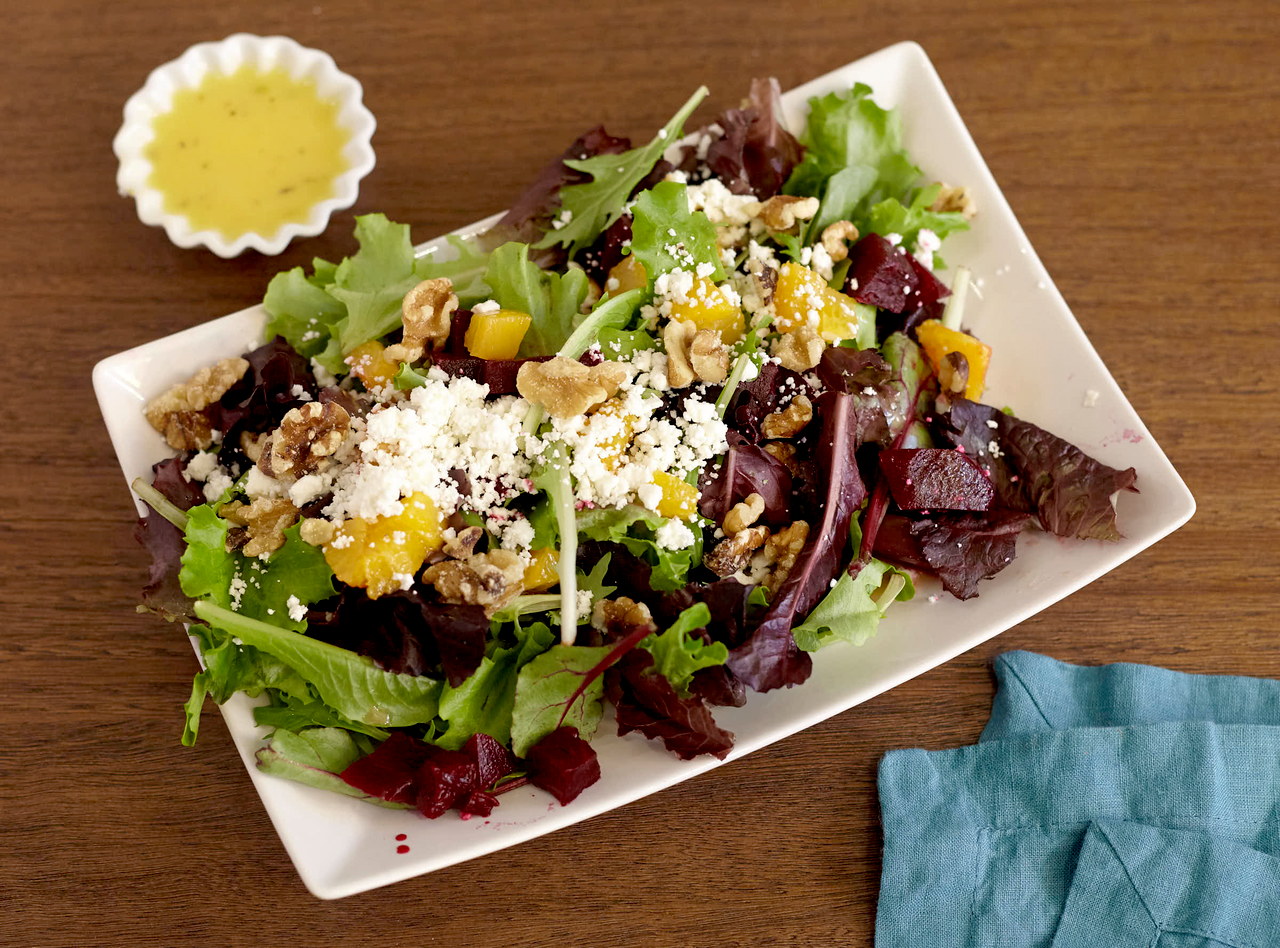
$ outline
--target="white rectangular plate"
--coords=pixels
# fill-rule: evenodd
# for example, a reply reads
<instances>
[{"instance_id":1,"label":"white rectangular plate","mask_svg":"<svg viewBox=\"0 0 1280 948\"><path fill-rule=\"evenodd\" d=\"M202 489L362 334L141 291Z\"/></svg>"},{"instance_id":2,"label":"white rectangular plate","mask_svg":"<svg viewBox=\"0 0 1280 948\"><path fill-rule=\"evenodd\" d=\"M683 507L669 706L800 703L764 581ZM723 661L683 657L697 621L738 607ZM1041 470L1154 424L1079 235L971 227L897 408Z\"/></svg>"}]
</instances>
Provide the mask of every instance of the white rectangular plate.
<instances>
[{"instance_id":1,"label":"white rectangular plate","mask_svg":"<svg viewBox=\"0 0 1280 948\"><path fill-rule=\"evenodd\" d=\"M1120 543L1069 542L1038 533L1023 536L1015 562L967 602L932 595L938 588L925 581L914 601L894 606L874 639L860 647L836 645L816 654L812 679L798 688L753 695L741 709L716 709L717 720L736 735L734 759L852 707L952 658L1069 595L1184 524L1195 510L1192 496L1106 370L1043 268L987 168L928 58L918 45L907 42L887 48L793 90L783 98L790 127L801 128L809 98L861 82L871 85L878 103L902 111L907 149L929 178L968 186L980 210L970 231L947 241L946 258L969 266L984 283L982 300L972 300L965 320L995 351L985 402L1013 406L1018 415L1067 439L1112 467L1136 467L1141 493L1119 497ZM712 758L683 762L636 734L618 739L606 720L595 741L604 777L568 807L559 807L547 794L528 788L507 793L489 819L426 821L413 812L384 809L259 773L252 758L265 731L253 724L251 703L239 696L222 707L224 717L271 819L306 886L321 899L342 897L431 871L524 841L614 808L721 765ZM254 307L111 357L94 367L94 388L127 481L141 475L170 452L141 416L144 401L216 359L241 353L260 344L264 313ZM397 853L395 837L408 835L409 853Z\"/></svg>"}]
</instances>

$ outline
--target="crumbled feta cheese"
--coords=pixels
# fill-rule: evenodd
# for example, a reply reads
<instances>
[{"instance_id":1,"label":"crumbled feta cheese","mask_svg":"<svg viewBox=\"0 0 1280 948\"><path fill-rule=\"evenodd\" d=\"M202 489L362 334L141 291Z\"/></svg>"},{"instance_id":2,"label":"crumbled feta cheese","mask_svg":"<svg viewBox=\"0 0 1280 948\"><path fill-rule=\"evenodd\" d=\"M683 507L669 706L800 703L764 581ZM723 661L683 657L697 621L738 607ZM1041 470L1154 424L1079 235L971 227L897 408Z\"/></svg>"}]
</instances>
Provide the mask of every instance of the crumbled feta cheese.
<instances>
[{"instance_id":1,"label":"crumbled feta cheese","mask_svg":"<svg viewBox=\"0 0 1280 948\"><path fill-rule=\"evenodd\" d=\"M495 313L501 310L501 306L496 300L487 300L472 306L472 313L475 315L482 315Z\"/></svg>"},{"instance_id":2,"label":"crumbled feta cheese","mask_svg":"<svg viewBox=\"0 0 1280 948\"><path fill-rule=\"evenodd\" d=\"M301 622L305 619L307 612L307 608L295 595L290 595L286 602L288 614L290 619L295 622Z\"/></svg>"},{"instance_id":3,"label":"crumbled feta cheese","mask_svg":"<svg viewBox=\"0 0 1280 948\"><path fill-rule=\"evenodd\" d=\"M184 473L188 480L199 482L203 482L219 467L217 453L201 451L196 453L187 463L184 469Z\"/></svg>"},{"instance_id":4,"label":"crumbled feta cheese","mask_svg":"<svg viewBox=\"0 0 1280 948\"><path fill-rule=\"evenodd\" d=\"M1095 407L1097 404L1101 393L1093 389L1088 389L1085 393L1082 401L1083 407Z\"/></svg>"},{"instance_id":5,"label":"crumbled feta cheese","mask_svg":"<svg viewBox=\"0 0 1280 948\"><path fill-rule=\"evenodd\" d=\"M324 495L329 489L329 480L320 474L314 473L303 476L288 487L289 500L297 507L302 507Z\"/></svg>"}]
</instances>

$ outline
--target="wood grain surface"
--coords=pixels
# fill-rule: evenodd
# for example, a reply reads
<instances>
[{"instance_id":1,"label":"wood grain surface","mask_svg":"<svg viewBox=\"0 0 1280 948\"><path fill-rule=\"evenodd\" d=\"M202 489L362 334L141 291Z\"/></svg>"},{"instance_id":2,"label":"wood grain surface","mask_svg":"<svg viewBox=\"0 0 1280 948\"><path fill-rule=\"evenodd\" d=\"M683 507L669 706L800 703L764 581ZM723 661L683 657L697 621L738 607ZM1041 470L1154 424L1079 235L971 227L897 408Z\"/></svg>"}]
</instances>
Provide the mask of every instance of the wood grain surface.
<instances>
[{"instance_id":1,"label":"wood grain surface","mask_svg":"<svg viewBox=\"0 0 1280 948\"><path fill-rule=\"evenodd\" d=\"M1280 676L1277 378L1280 358L1278 37L1274 4L1259 0L1194 4L1100 0L849 3L522 3L418 4L85 2L17 0L5 5L0 81L0 346L7 372L0 448L0 946L399 945L835 946L871 944L880 864L875 764L892 747L951 748L975 740L991 703L990 658L1016 646L1079 662L1144 661L1192 671ZM1188 526L1076 595L945 666L746 759L562 832L418 879L330 904L313 899L299 883L212 706L197 749L180 748L181 709L196 665L185 638L133 609L147 561L131 539L133 512L90 389L90 369L101 357L257 302L277 269L350 250L351 212L279 257L226 260L173 246L116 194L110 145L124 102L152 69L190 45L241 31L285 34L329 52L361 81L378 125L378 162L353 212L384 211L425 239L504 207L534 171L585 128L602 120L615 133L646 135L700 82L719 106L735 101L754 75L775 74L785 89L900 39L917 39L929 53L1020 220L1096 348L1196 496L1200 510Z\"/></svg>"}]
</instances>

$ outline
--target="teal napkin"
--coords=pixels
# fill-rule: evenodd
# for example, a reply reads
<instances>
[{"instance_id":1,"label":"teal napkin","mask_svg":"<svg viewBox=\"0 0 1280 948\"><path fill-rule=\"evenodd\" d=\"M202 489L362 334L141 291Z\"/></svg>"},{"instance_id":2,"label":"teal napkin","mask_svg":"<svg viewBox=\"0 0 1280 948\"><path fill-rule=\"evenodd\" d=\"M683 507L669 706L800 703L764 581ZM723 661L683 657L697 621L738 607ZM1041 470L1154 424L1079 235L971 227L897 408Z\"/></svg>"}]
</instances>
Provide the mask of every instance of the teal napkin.
<instances>
[{"instance_id":1,"label":"teal napkin","mask_svg":"<svg viewBox=\"0 0 1280 948\"><path fill-rule=\"evenodd\" d=\"M1217 945L1257 946L1280 944L1280 918L1273 905L1229 894L1270 886L1280 848L1280 683L1222 676L1196 676L1133 664L1080 668L1028 653L1009 653L996 661L997 697L981 744L937 753L907 749L885 755L879 777L885 849L877 928L878 948L978 948L982 946L1153 946L1187 948L1197 938L1218 938ZM1203 887L1188 886L1185 857L1198 842L1198 866L1213 866ZM1130 910L1134 901L1147 906L1147 933L1138 941L1121 940L1136 924ZM1132 893L1127 900L1110 898L1117 889ZM1273 940L1257 940L1254 931L1273 933ZM1233 860L1239 849L1254 856ZM1213 919L1196 929L1195 919Z\"/></svg>"}]
</instances>

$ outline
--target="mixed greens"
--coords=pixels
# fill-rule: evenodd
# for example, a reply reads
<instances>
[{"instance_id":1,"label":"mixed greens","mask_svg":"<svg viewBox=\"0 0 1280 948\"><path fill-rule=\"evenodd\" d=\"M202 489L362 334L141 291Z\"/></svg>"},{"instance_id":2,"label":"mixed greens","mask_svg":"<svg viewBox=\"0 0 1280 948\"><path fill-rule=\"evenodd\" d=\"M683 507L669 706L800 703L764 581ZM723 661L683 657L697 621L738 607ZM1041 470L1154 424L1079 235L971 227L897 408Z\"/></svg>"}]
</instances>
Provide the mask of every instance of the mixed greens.
<instances>
[{"instance_id":1,"label":"mixed greens","mask_svg":"<svg viewBox=\"0 0 1280 948\"><path fill-rule=\"evenodd\" d=\"M279 274L266 289L267 342L239 359L224 360L154 399L146 415L177 453L134 487L151 509L138 534L155 558L143 605L189 625L204 661L187 704L184 743L195 742L204 699L249 694L257 723L271 729L257 758L263 771L389 806L487 816L504 790L531 782L566 804L600 776L591 741L610 705L620 735L635 730L685 759L732 749L711 709L808 679L815 651L833 642L862 643L924 573L963 599L1013 559L1017 534L1033 526L1069 537L1116 539L1113 494L1134 487L1135 472L1110 469L1033 424L979 403L991 350L963 328L968 272L958 269L947 287L937 248L974 213L965 189L926 180L903 149L900 116L877 105L866 85L816 98L798 138L782 125L776 82L757 81L741 108L729 109L686 139L683 126L707 92L699 89L649 143L638 146L594 128L548 165L489 232L448 239L445 250L416 257L407 227L375 214L357 219L356 254Z\"/></svg>"}]
</instances>

